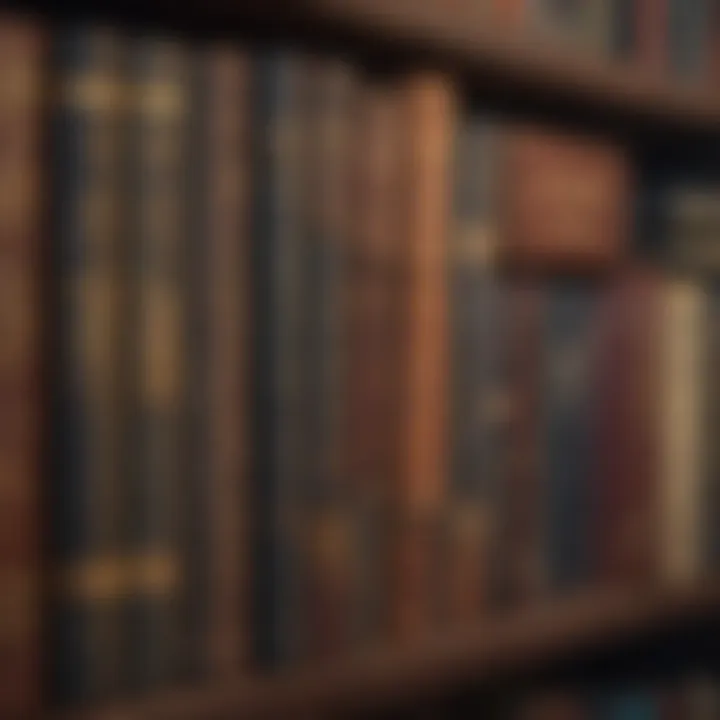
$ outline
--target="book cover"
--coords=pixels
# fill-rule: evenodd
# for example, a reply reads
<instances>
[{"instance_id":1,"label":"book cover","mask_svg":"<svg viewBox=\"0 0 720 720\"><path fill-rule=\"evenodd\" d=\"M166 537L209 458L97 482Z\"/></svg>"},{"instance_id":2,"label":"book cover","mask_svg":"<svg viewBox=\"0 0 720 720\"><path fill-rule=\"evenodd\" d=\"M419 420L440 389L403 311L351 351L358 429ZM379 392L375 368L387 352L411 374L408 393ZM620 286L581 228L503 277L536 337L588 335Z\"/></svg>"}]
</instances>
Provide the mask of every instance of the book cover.
<instances>
[{"instance_id":1,"label":"book cover","mask_svg":"<svg viewBox=\"0 0 720 720\"><path fill-rule=\"evenodd\" d=\"M0 161L0 328L0 513L0 699L0 715L11 719L35 716L40 698L41 638L41 547L42 528L40 468L38 460L45 438L41 435L43 398L42 335L41 304L44 248L40 220L45 209L40 172L42 166L43 70L46 51L44 27L5 14L0 17L0 122L4 146Z\"/></svg>"},{"instance_id":2,"label":"book cover","mask_svg":"<svg viewBox=\"0 0 720 720\"><path fill-rule=\"evenodd\" d=\"M298 515L302 475L304 432L302 406L303 385L302 366L306 296L303 274L303 248L305 227L303 220L302 91L306 78L302 59L270 49L253 59L251 74L252 192L251 259L253 270L251 304L254 316L250 342L252 363L251 410L252 479L251 484L252 519L251 524L252 569L251 590L252 655L256 665L264 670L296 663L299 656L297 589L298 585Z\"/></svg>"},{"instance_id":3,"label":"book cover","mask_svg":"<svg viewBox=\"0 0 720 720\"><path fill-rule=\"evenodd\" d=\"M630 224L629 210L632 202L629 165L623 150L610 142L597 138L582 138L538 127L516 126L507 129L504 141L500 192L502 257L509 266L524 269L543 269L555 271L585 271L600 270L614 265L624 252Z\"/></svg>"},{"instance_id":4,"label":"book cover","mask_svg":"<svg viewBox=\"0 0 720 720\"><path fill-rule=\"evenodd\" d=\"M705 408L708 335L708 297L700 285L691 279L667 279L661 292L661 345L659 356L662 393L660 401L660 475L658 484L660 511L660 558L661 576L668 582L694 582L699 579L703 562L702 534L703 524L701 509L705 502L706 483L705 452L702 428L707 416Z\"/></svg>"},{"instance_id":5,"label":"book cover","mask_svg":"<svg viewBox=\"0 0 720 720\"><path fill-rule=\"evenodd\" d=\"M405 130L401 147L405 164L402 232L404 261L402 382L397 503L399 510L398 562L392 624L397 638L405 640L421 637L430 630L436 621L434 608L426 588L431 586L432 552L427 545L434 542L439 516L446 497L446 482L449 466L447 439L449 421L447 283L447 242L451 216L450 188L452 148L457 113L454 89L448 79L441 74L419 73L407 78L400 86L402 120Z\"/></svg>"},{"instance_id":6,"label":"book cover","mask_svg":"<svg viewBox=\"0 0 720 720\"><path fill-rule=\"evenodd\" d=\"M51 488L52 529L51 536L52 560L56 577L52 580L51 679L53 694L58 702L78 703L105 700L121 692L122 600L128 590L122 526L126 479L122 470L124 453L122 351L123 303L122 253L125 246L123 168L125 147L124 74L124 41L110 30L76 26L58 35L53 51L60 95L53 116L53 254L57 272L53 345L56 353L54 426L56 451L56 473Z\"/></svg>"},{"instance_id":7,"label":"book cover","mask_svg":"<svg viewBox=\"0 0 720 720\"><path fill-rule=\"evenodd\" d=\"M186 605L186 628L190 629L188 656L196 661L194 670L218 677L233 675L248 662L250 621L248 601L250 512L247 489L249 453L248 395L250 319L250 218L250 57L230 46L214 45L198 55L194 101L198 136L196 166L202 169L196 185L200 213L191 250L196 284L191 286L192 341L195 347L190 389L193 406L190 441L194 445L193 480L188 487L193 504L199 511L185 536L187 544L185 555L193 577Z\"/></svg>"},{"instance_id":8,"label":"book cover","mask_svg":"<svg viewBox=\"0 0 720 720\"><path fill-rule=\"evenodd\" d=\"M132 426L128 456L126 539L128 586L125 669L128 685L134 690L147 690L171 684L185 673L187 640L182 627L184 594L188 589L183 554L188 515L192 512L187 489L189 480L185 449L190 351L186 310L188 280L189 217L187 213L190 75L187 51L178 41L144 35L134 40L130 49L132 106L131 161L131 244L128 255L130 323L128 331L133 375L131 389L133 399Z\"/></svg>"},{"instance_id":9,"label":"book cover","mask_svg":"<svg viewBox=\"0 0 720 720\"><path fill-rule=\"evenodd\" d=\"M497 234L494 197L497 166L495 148L496 130L490 119L467 107L458 125L455 143L453 221L449 250L450 411L449 416L450 482L447 517L447 612L451 622L476 618L488 604L491 584L491 538L498 493L497 459L502 441L504 417L499 402L504 391L498 371L500 282L495 273L494 262Z\"/></svg>"},{"instance_id":10,"label":"book cover","mask_svg":"<svg viewBox=\"0 0 720 720\"><path fill-rule=\"evenodd\" d=\"M546 546L549 583L553 592L565 592L575 590L589 582L593 576L592 550L595 504L594 490L591 481L595 458L592 400L598 325L596 315L598 292L593 286L575 280L551 285L548 291L544 332L542 411L543 444L545 449L545 470Z\"/></svg>"}]
</instances>

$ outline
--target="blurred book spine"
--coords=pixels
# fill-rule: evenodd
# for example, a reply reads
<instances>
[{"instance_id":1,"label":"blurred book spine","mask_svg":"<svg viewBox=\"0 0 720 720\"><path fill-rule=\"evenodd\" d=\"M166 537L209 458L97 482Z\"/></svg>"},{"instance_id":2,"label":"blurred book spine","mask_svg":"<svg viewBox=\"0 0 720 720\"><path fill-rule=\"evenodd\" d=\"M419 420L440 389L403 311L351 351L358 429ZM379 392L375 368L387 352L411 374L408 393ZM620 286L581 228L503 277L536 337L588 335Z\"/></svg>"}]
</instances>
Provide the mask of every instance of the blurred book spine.
<instances>
[{"instance_id":1,"label":"blurred book spine","mask_svg":"<svg viewBox=\"0 0 720 720\"><path fill-rule=\"evenodd\" d=\"M136 39L131 50L133 105L131 214L132 230L132 346L134 350L134 397L132 446L128 451L134 462L127 483L130 509L127 525L127 548L131 581L128 601L126 670L130 686L135 690L155 689L177 680L187 660L181 617L186 582L182 534L186 532L188 470L184 453L188 371L186 302L188 241L187 177L190 82L190 68L184 47L174 41L146 36Z\"/></svg>"},{"instance_id":2,"label":"blurred book spine","mask_svg":"<svg viewBox=\"0 0 720 720\"><path fill-rule=\"evenodd\" d=\"M661 77L665 75L670 69L670 61L668 49L670 33L669 29L670 15L669 3L675 0L635 0L624 4L634 7L633 21L635 26L634 39L635 49L633 55L640 68L650 74Z\"/></svg>"},{"instance_id":3,"label":"blurred book spine","mask_svg":"<svg viewBox=\"0 0 720 720\"><path fill-rule=\"evenodd\" d=\"M669 0L668 41L669 68L676 81L700 84L708 79L710 67L710 4L711 0Z\"/></svg>"},{"instance_id":4,"label":"blurred book spine","mask_svg":"<svg viewBox=\"0 0 720 720\"><path fill-rule=\"evenodd\" d=\"M253 273L251 303L254 313L251 347L253 367L252 414L253 427L252 518L253 569L252 596L253 658L261 668L269 669L297 662L299 652L298 623L298 514L304 439L302 389L303 322L306 310L303 277L303 240L302 203L303 189L301 89L307 79L301 58L269 51L253 59L251 100L253 157L252 252Z\"/></svg>"},{"instance_id":5,"label":"blurred book spine","mask_svg":"<svg viewBox=\"0 0 720 720\"><path fill-rule=\"evenodd\" d=\"M498 319L500 283L494 272L494 254L497 237L494 196L497 178L496 147L496 129L488 118L467 107L458 124L455 143L454 222L449 248L450 386L450 448L449 487L444 544L447 552L444 568L447 573L445 612L451 622L471 622L487 609L491 592L491 538L497 510L496 504L499 480L493 460L502 452L500 432L503 419L505 389L496 373L499 334Z\"/></svg>"},{"instance_id":6,"label":"blurred book spine","mask_svg":"<svg viewBox=\"0 0 720 720\"><path fill-rule=\"evenodd\" d=\"M720 383L717 377L716 369L720 360L720 288L714 280L707 288L706 329L706 348L705 365L702 370L706 384L704 426L701 431L705 455L705 484L701 520L702 534L701 538L702 548L703 568L709 578L716 577L720 568L720 532L716 519L720 503L720 451L715 440L720 421Z\"/></svg>"},{"instance_id":7,"label":"blurred book spine","mask_svg":"<svg viewBox=\"0 0 720 720\"><path fill-rule=\"evenodd\" d=\"M612 49L613 35L613 3L609 0L536 0L533 6L534 10L533 22L540 36L545 36L548 40L560 42L583 52L590 52L597 55L609 55Z\"/></svg>"},{"instance_id":8,"label":"blurred book spine","mask_svg":"<svg viewBox=\"0 0 720 720\"><path fill-rule=\"evenodd\" d=\"M542 333L547 302L545 290L532 279L524 279L508 287L505 314L506 332L504 352L509 396L509 424L501 515L501 546L504 559L500 576L500 597L503 604L514 608L525 607L538 599L547 587L547 570L544 554L544 523L543 500L544 496L543 457L540 428Z\"/></svg>"},{"instance_id":9,"label":"blurred book spine","mask_svg":"<svg viewBox=\"0 0 720 720\"><path fill-rule=\"evenodd\" d=\"M347 468L347 437L342 426L343 410L349 394L347 313L349 294L344 272L347 266L351 226L350 207L354 114L357 104L357 81L350 66L340 59L308 58L304 91L303 162L307 173L304 193L303 268L307 311L303 326L304 339L301 354L303 381L302 413L305 437L301 470L303 486L298 518L301 550L301 652L305 660L318 663L348 652L358 639L360 591L358 585L362 536L360 532L361 512L353 504L354 495Z\"/></svg>"},{"instance_id":10,"label":"blurred book spine","mask_svg":"<svg viewBox=\"0 0 720 720\"><path fill-rule=\"evenodd\" d=\"M441 514L446 498L446 479L448 470L447 425L449 416L447 376L449 367L447 301L448 236L452 212L450 190L452 146L457 117L455 89L448 78L440 74L420 73L406 78L399 87L404 134L401 146L405 170L402 206L404 214L402 227L404 268L402 336L404 340L400 430L400 459L397 490L398 519L395 525L395 563L392 626L394 634L401 642L421 638L431 631L437 620L439 600L437 582Z\"/></svg>"},{"instance_id":11,"label":"blurred book spine","mask_svg":"<svg viewBox=\"0 0 720 720\"><path fill-rule=\"evenodd\" d=\"M119 693L121 686L122 601L128 590L127 558L122 543L123 504L126 479L123 472L122 369L119 359L122 340L122 254L125 248L123 190L121 186L125 115L123 66L125 47L120 38L109 30L75 27L58 35L53 54L58 74L59 98L53 120L54 186L58 194L53 198L54 258L58 266L56 320L53 328L57 353L54 426L58 475L52 486L53 558L58 573L53 583L53 636L52 681L54 694L59 702L85 702L105 700Z\"/></svg>"},{"instance_id":12,"label":"blurred book spine","mask_svg":"<svg viewBox=\"0 0 720 720\"><path fill-rule=\"evenodd\" d=\"M40 707L40 671L43 655L41 640L41 473L43 377L42 312L43 242L41 221L44 208L41 179L42 108L45 48L44 28L26 20L3 14L0 18L0 122L3 147L0 162L0 346L0 588L0 716L10 718L35 717Z\"/></svg>"},{"instance_id":13,"label":"blurred book spine","mask_svg":"<svg viewBox=\"0 0 720 720\"><path fill-rule=\"evenodd\" d=\"M546 313L543 395L543 419L546 472L545 504L546 510L546 549L550 589L555 592L568 592L587 584L592 578L592 549L595 506L591 481L595 448L592 421L593 368L597 344L595 310L598 296L592 287L570 280L555 284L550 288Z\"/></svg>"},{"instance_id":14,"label":"blurred book spine","mask_svg":"<svg viewBox=\"0 0 720 720\"><path fill-rule=\"evenodd\" d=\"M662 332L659 356L662 397L660 401L660 473L657 486L661 521L660 544L661 576L669 582L693 582L698 580L702 571L702 538L703 521L701 510L706 491L705 453L701 425L706 416L703 405L707 387L704 371L708 325L707 320L707 295L701 287L690 280L670 279L663 283L662 298Z\"/></svg>"},{"instance_id":15,"label":"blurred book spine","mask_svg":"<svg viewBox=\"0 0 720 720\"><path fill-rule=\"evenodd\" d=\"M194 531L186 533L187 555L195 572L194 595L188 607L188 625L199 621L197 641L205 650L196 654L206 675L223 678L239 671L248 661L251 628L249 618L249 529L248 464L250 455L248 409L250 358L250 151L250 58L231 46L217 45L205 50L198 60L195 115L199 138L195 166L201 168L196 187L200 213L193 248L196 299L190 316L196 319L189 342L189 357L196 358L191 391L194 403L190 424L197 447L193 465L195 474L190 491L196 509Z\"/></svg>"}]
</instances>

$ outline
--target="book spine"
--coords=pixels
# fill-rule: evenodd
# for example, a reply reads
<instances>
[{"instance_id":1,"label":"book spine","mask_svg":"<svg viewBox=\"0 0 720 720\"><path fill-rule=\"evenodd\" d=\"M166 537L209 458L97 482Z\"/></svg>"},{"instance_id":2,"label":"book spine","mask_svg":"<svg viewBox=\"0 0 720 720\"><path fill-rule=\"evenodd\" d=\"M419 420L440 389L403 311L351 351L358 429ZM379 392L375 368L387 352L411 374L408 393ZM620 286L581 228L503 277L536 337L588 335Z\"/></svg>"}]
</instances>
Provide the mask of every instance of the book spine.
<instances>
[{"instance_id":1,"label":"book spine","mask_svg":"<svg viewBox=\"0 0 720 720\"><path fill-rule=\"evenodd\" d=\"M206 357L198 357L194 385L198 411L192 414L198 421L194 431L204 445L196 457L197 474L192 493L198 506L205 509L202 525L195 530L202 542L187 550L198 572L199 595L192 606L207 624L205 642L206 669L214 678L235 673L246 663L249 648L247 535L249 518L247 491L248 434L247 410L249 355L249 255L248 192L250 139L249 116L250 69L247 57L229 47L215 46L201 56L197 76L202 89L198 97L202 115L199 122L204 168L202 194L202 214L194 247L201 277L195 327L191 336L196 340L205 337Z\"/></svg>"},{"instance_id":2,"label":"book spine","mask_svg":"<svg viewBox=\"0 0 720 720\"><path fill-rule=\"evenodd\" d=\"M593 439L590 402L594 351L596 346L595 295L592 288L574 283L562 284L551 289L547 310L545 337L543 420L546 454L546 541L549 582L553 591L569 591L588 582L592 577L591 550L594 504L590 480L593 463Z\"/></svg>"},{"instance_id":3,"label":"book spine","mask_svg":"<svg viewBox=\"0 0 720 720\"><path fill-rule=\"evenodd\" d=\"M308 80L305 87L304 160L307 176L304 200L305 219L302 266L307 307L302 354L302 413L305 437L300 511L304 554L301 562L304 582L301 652L309 662L347 651L352 641L359 597L352 590L359 569L353 555L358 549L357 522L351 511L351 486L346 469L345 438L340 425L347 391L347 326L345 322L347 301L343 271L347 258L349 239L350 166L354 103L354 79L350 67L340 60L308 59ZM338 545L331 547L335 537Z\"/></svg>"},{"instance_id":4,"label":"book spine","mask_svg":"<svg viewBox=\"0 0 720 720\"><path fill-rule=\"evenodd\" d=\"M120 687L121 600L125 591L125 559L122 546L122 453L120 349L121 300L122 190L119 184L124 114L122 106L122 41L110 32L76 27L59 36L54 49L61 96L54 116L55 186L59 192L55 205L55 255L58 267L56 341L58 356L56 417L57 477L53 487L53 559L59 573L53 589L53 689L58 702L92 702L117 694Z\"/></svg>"},{"instance_id":5,"label":"book spine","mask_svg":"<svg viewBox=\"0 0 720 720\"><path fill-rule=\"evenodd\" d=\"M670 68L669 41L670 3L675 0L637 0L634 4L634 21L636 29L634 36L634 50L633 54L640 68L651 74L660 76Z\"/></svg>"},{"instance_id":6,"label":"book spine","mask_svg":"<svg viewBox=\"0 0 720 720\"><path fill-rule=\"evenodd\" d=\"M358 89L356 120L352 128L351 180L353 189L350 231L345 266L347 305L345 320L347 327L347 389L343 423L346 440L346 471L350 494L355 500L360 520L362 586L364 590L361 609L362 642L369 644L379 641L386 632L389 619L389 590L387 581L391 565L389 558L390 504L398 470L399 424L399 367L401 296L400 266L401 248L399 199L402 177L401 156L398 150L402 135L399 95L392 80L366 76Z\"/></svg>"},{"instance_id":7,"label":"book spine","mask_svg":"<svg viewBox=\"0 0 720 720\"><path fill-rule=\"evenodd\" d=\"M708 77L710 68L710 37L709 30L711 18L708 0L669 0L669 47L670 69L678 79L694 83L704 82Z\"/></svg>"},{"instance_id":8,"label":"book spine","mask_svg":"<svg viewBox=\"0 0 720 720\"><path fill-rule=\"evenodd\" d=\"M499 418L497 404L503 392L493 372L498 336L497 320L499 283L493 272L493 262L497 229L494 224L493 190L495 180L494 129L486 118L468 113L459 126L455 150L455 218L450 247L450 407L450 484L447 535L448 606L446 611L451 621L473 620L487 603L490 582L489 541L494 518L498 479L493 472L491 453L495 453Z\"/></svg>"},{"instance_id":9,"label":"book spine","mask_svg":"<svg viewBox=\"0 0 720 720\"><path fill-rule=\"evenodd\" d=\"M268 51L253 62L251 101L253 149L252 265L254 277L251 302L254 312L253 336L250 340L253 364L252 413L253 420L252 539L253 563L252 596L253 654L257 665L266 669L295 662L298 656L297 559L297 513L303 452L301 359L303 350L304 292L302 272L302 159L300 154L302 135L300 99L304 73L300 59Z\"/></svg>"},{"instance_id":10,"label":"book spine","mask_svg":"<svg viewBox=\"0 0 720 720\"><path fill-rule=\"evenodd\" d=\"M697 580L701 569L702 553L700 534L703 525L700 510L703 499L705 473L701 426L705 413L702 403L705 394L704 385L705 339L708 326L706 321L707 299L701 288L688 281L674 280L666 283L662 292L661 379L662 387L660 444L661 451L659 483L661 530L659 534L661 573L665 580L672 582L688 582Z\"/></svg>"},{"instance_id":11,"label":"book spine","mask_svg":"<svg viewBox=\"0 0 720 720\"><path fill-rule=\"evenodd\" d=\"M127 537L130 583L127 632L128 648L126 656L128 683L138 689L156 688L176 680L184 664L185 639L180 624L185 579L182 553L185 528L187 475L184 459L184 433L187 379L186 283L188 240L186 206L186 175L189 90L189 67L184 49L170 40L147 37L138 39L132 47L131 66L134 123L132 157L133 188L132 327L135 368L134 390L136 402L132 442L134 464L129 485Z\"/></svg>"},{"instance_id":12,"label":"book spine","mask_svg":"<svg viewBox=\"0 0 720 720\"><path fill-rule=\"evenodd\" d=\"M707 389L705 405L705 423L703 433L705 456L706 486L703 491L705 506L701 520L703 552L703 569L711 576L715 575L720 564L720 533L715 519L720 505L720 453L715 442L716 430L720 421L720 383L716 378L715 369L720 358L720 287L714 282L707 290L706 363L703 373Z\"/></svg>"},{"instance_id":13,"label":"book spine","mask_svg":"<svg viewBox=\"0 0 720 720\"><path fill-rule=\"evenodd\" d=\"M435 577L438 568L433 567L440 515L446 497L448 400L446 381L449 364L447 354L447 238L451 216L449 187L455 115L455 91L444 76L429 73L412 76L401 86L402 118L405 124L404 160L406 169L404 245L403 331L404 347L400 434L400 460L398 481L399 533L393 627L399 639L412 639L427 633L436 621Z\"/></svg>"},{"instance_id":14,"label":"book spine","mask_svg":"<svg viewBox=\"0 0 720 720\"><path fill-rule=\"evenodd\" d=\"M41 27L5 14L0 19L0 71L4 77L0 89L0 113L5 151L0 159L0 334L3 338L0 351L0 535L0 716L11 718L34 717L39 708L41 651L40 570L41 506L38 457L43 439L41 435L42 350L41 343L41 227L38 221L43 210L40 179L42 67L45 43Z\"/></svg>"},{"instance_id":15,"label":"book spine","mask_svg":"<svg viewBox=\"0 0 720 720\"><path fill-rule=\"evenodd\" d=\"M510 418L509 422L502 506L501 551L504 555L503 567L499 579L499 597L505 606L525 605L535 600L547 587L547 571L544 554L543 471L544 461L540 440L541 386L540 361L542 349L541 338L547 298L540 286L530 281L519 281L507 289L505 313L506 333L503 348Z\"/></svg>"},{"instance_id":16,"label":"book spine","mask_svg":"<svg viewBox=\"0 0 720 720\"><path fill-rule=\"evenodd\" d=\"M658 454L659 368L657 363L660 326L659 282L654 272L635 268L607 291L599 317L600 344L595 399L598 447L595 480L598 507L597 546L598 579L610 584L624 583L643 584L652 580L657 572L658 547L655 529L658 519L657 495Z\"/></svg>"}]
</instances>

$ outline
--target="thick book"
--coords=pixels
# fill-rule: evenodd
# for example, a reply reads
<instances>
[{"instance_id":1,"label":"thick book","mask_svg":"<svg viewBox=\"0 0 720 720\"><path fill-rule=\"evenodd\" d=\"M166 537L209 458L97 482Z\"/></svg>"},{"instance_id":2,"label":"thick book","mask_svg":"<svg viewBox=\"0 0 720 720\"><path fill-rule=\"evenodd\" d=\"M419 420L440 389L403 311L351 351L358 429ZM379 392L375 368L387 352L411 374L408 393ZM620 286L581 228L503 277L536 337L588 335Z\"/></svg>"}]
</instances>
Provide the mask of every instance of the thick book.
<instances>
[{"instance_id":1,"label":"thick book","mask_svg":"<svg viewBox=\"0 0 720 720\"><path fill-rule=\"evenodd\" d=\"M576 136L540 127L514 126L507 129L504 140L500 193L502 254L505 264L522 269L580 272L606 269L616 264L624 252L628 238L632 203L629 162L622 148L605 139Z\"/></svg>"},{"instance_id":2,"label":"thick book","mask_svg":"<svg viewBox=\"0 0 720 720\"><path fill-rule=\"evenodd\" d=\"M406 78L399 87L404 135L400 146L405 169L402 204L404 215L401 230L403 241L403 314L401 328L403 344L400 408L399 469L396 486L398 514L392 624L394 633L401 641L416 639L428 633L437 621L437 609L433 600L437 568L433 567L438 520L445 500L448 469L447 429L449 417L447 375L448 371L447 252L451 210L450 186L452 147L457 110L454 87L444 74L419 73Z\"/></svg>"},{"instance_id":3,"label":"thick book","mask_svg":"<svg viewBox=\"0 0 720 720\"><path fill-rule=\"evenodd\" d=\"M661 336L661 282L655 270L635 266L616 279L603 294L599 315L599 344L594 398L597 451L593 481L595 489L597 513L595 545L598 581L613 585L642 585L656 580L658 569L658 464L660 377L659 357Z\"/></svg>"},{"instance_id":4,"label":"thick book","mask_svg":"<svg viewBox=\"0 0 720 720\"><path fill-rule=\"evenodd\" d=\"M543 405L541 424L544 436L545 487L544 494L548 580L552 592L568 592L588 584L594 574L592 553L595 501L592 480L595 456L592 398L598 333L597 313L598 295L596 288L581 281L568 281L551 285L548 291L544 332L542 400Z\"/></svg>"},{"instance_id":5,"label":"thick book","mask_svg":"<svg viewBox=\"0 0 720 720\"><path fill-rule=\"evenodd\" d=\"M357 100L357 85L352 68L341 59L314 57L305 59L306 73L302 90L302 159L304 175L302 206L301 272L303 276L305 314L302 322L301 373L301 419L304 435L298 512L300 596L295 602L299 609L298 620L299 652L304 662L322 662L351 651L358 638L359 605L361 598L357 585L360 570L358 553L362 550L359 513L353 507L354 493L347 466L347 441L342 422L352 379L349 370L347 313L350 301L346 274L353 217L350 213Z\"/></svg>"},{"instance_id":6,"label":"thick book","mask_svg":"<svg viewBox=\"0 0 720 720\"><path fill-rule=\"evenodd\" d=\"M259 668L272 669L297 662L300 654L298 631L298 518L305 440L302 410L302 363L306 298L302 272L304 232L303 214L304 166L302 154L302 86L307 78L301 58L269 49L252 60L250 101L252 145L251 261L253 269L251 301L253 320L250 342L252 369L251 398L251 537L252 561L251 594L252 658Z\"/></svg>"},{"instance_id":7,"label":"thick book","mask_svg":"<svg viewBox=\"0 0 720 720\"><path fill-rule=\"evenodd\" d=\"M453 184L454 214L449 249L449 297L450 389L449 436L450 458L445 537L446 550L447 594L445 612L451 622L471 621L485 611L490 600L492 577L492 539L500 480L497 461L501 452L504 424L502 399L505 391L499 371L500 339L499 313L501 298L501 284L494 267L497 233L494 197L497 175L496 128L490 119L471 107L465 109L456 131Z\"/></svg>"},{"instance_id":8,"label":"thick book","mask_svg":"<svg viewBox=\"0 0 720 720\"><path fill-rule=\"evenodd\" d=\"M711 55L711 8L712 0L668 0L668 47L669 69L676 82L695 84L707 83L710 75Z\"/></svg>"},{"instance_id":9,"label":"thick book","mask_svg":"<svg viewBox=\"0 0 720 720\"><path fill-rule=\"evenodd\" d=\"M129 589L122 529L125 486L123 426L123 297L122 259L124 250L125 188L122 183L125 152L124 42L110 30L76 26L61 33L54 44L54 63L58 74L59 98L53 114L53 253L57 272L54 323L55 379L54 436L56 474L51 487L52 560L56 577L52 581L51 668L53 694L58 702L93 702L117 695L121 688L122 601Z\"/></svg>"},{"instance_id":10,"label":"thick book","mask_svg":"<svg viewBox=\"0 0 720 720\"><path fill-rule=\"evenodd\" d=\"M708 295L696 280L675 278L666 280L661 291L661 344L659 355L661 388L658 495L660 519L660 577L669 582L698 582L703 564L702 534L704 521L701 510L706 504L706 453L704 443L703 426L707 419L705 405L707 386L707 350L709 338L708 315Z\"/></svg>"},{"instance_id":11,"label":"thick book","mask_svg":"<svg viewBox=\"0 0 720 720\"><path fill-rule=\"evenodd\" d=\"M188 487L190 501L197 510L185 536L185 554L189 576L185 607L188 636L188 659L195 662L187 671L220 677L238 673L248 660L250 635L248 596L250 512L247 487L249 454L248 394L250 318L250 227L249 223L250 177L250 57L230 46L215 45L197 54L193 111L196 145L193 165L199 169L194 187L198 212L190 256L193 266L189 312L193 361L189 378L191 405L190 421L193 475Z\"/></svg>"},{"instance_id":12,"label":"thick book","mask_svg":"<svg viewBox=\"0 0 720 720\"><path fill-rule=\"evenodd\" d=\"M39 458L44 439L40 433L43 383L41 309L43 254L41 218L44 210L41 177L43 63L45 54L44 28L5 14L0 19L0 123L3 129L3 152L0 161L0 327L0 505L0 689L0 716L10 718L34 717L39 709L41 648L41 490Z\"/></svg>"},{"instance_id":13,"label":"thick book","mask_svg":"<svg viewBox=\"0 0 720 720\"><path fill-rule=\"evenodd\" d=\"M187 579L183 560L184 538L189 513L187 487L189 477L185 453L188 376L190 361L187 313L189 218L187 214L190 70L186 48L171 39L143 36L133 41L129 57L132 119L130 158L131 191L129 266L130 273L128 351L132 365L132 431L126 458L128 465L125 551L129 556L125 672L131 690L147 690L172 683L184 672L186 644L182 623Z\"/></svg>"},{"instance_id":14,"label":"thick book","mask_svg":"<svg viewBox=\"0 0 720 720\"><path fill-rule=\"evenodd\" d=\"M402 313L401 266L402 250L400 193L404 182L402 157L398 150L403 134L400 98L393 78L366 73L358 89L358 106L353 130L351 223L344 269L347 303L344 321L346 326L346 394L342 420L346 479L360 516L362 594L360 624L366 644L378 644L388 632L391 593L388 580L392 569L389 541L392 528L394 489L398 473L399 453L400 352L403 340L400 332Z\"/></svg>"}]
</instances>

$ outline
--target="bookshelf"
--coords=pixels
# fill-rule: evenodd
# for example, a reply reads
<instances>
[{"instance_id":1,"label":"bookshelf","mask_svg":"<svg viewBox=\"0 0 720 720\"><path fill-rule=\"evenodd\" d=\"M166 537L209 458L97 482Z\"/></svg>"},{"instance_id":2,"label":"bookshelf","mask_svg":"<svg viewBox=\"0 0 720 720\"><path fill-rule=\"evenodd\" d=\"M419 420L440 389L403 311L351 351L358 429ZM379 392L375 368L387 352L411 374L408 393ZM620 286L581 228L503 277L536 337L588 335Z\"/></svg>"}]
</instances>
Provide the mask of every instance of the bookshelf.
<instances>
[{"instance_id":1,"label":"bookshelf","mask_svg":"<svg viewBox=\"0 0 720 720\"><path fill-rule=\"evenodd\" d=\"M485 25L468 0L445 3L438 0L396 0L391 3L380 0L296 0L292 3L236 3L216 0L209 8L203 4L204 13L218 13L219 19L250 22L252 28L263 28L292 37L301 35L342 46L372 47L394 55L408 55L414 58L428 58L460 70L489 93L510 96L516 104L535 104L541 97L541 104L561 113L569 109L599 115L603 120L620 122L636 130L659 132L712 133L720 131L720 100L711 90L674 83L627 66L586 56L571 50L530 42L523 36L514 38Z\"/></svg>"},{"instance_id":2,"label":"bookshelf","mask_svg":"<svg viewBox=\"0 0 720 720\"><path fill-rule=\"evenodd\" d=\"M54 716L51 720L189 720L202 717L282 718L287 717L343 717L347 711L364 712L395 707L416 699L420 689L429 696L468 681L481 684L498 676L528 671L543 664L595 651L678 624L710 617L720 604L720 582L697 588L659 589L655 592L625 590L593 592L571 599L550 603L519 614L493 620L472 630L449 634L422 647L374 652L352 661L344 661L323 669L299 671L271 680L240 679L204 688L167 693L136 702L100 709Z\"/></svg>"}]
</instances>

